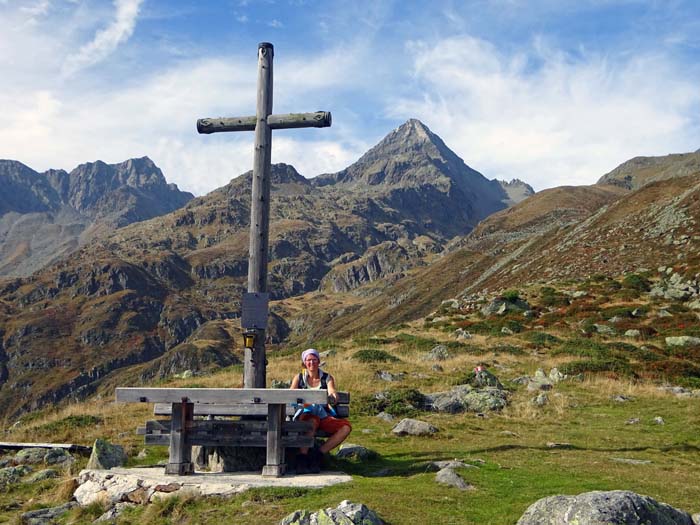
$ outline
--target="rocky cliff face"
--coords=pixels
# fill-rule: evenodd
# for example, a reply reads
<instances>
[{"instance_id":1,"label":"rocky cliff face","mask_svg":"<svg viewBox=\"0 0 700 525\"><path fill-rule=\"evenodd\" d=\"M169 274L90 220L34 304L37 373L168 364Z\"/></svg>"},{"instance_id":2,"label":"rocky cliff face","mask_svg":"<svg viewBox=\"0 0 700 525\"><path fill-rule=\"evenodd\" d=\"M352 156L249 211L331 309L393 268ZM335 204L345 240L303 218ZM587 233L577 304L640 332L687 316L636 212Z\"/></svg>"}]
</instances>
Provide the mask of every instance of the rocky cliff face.
<instances>
[{"instance_id":1,"label":"rocky cliff face","mask_svg":"<svg viewBox=\"0 0 700 525\"><path fill-rule=\"evenodd\" d=\"M47 265L64 257L95 236L115 228L170 212L182 206L192 198L191 194L179 191L175 185L168 184L159 168L148 157L111 165L99 161L80 165L69 173L62 170L50 170L41 174L16 161L0 160L0 185L4 188L0 198L0 276L26 276Z\"/></svg>"}]
</instances>

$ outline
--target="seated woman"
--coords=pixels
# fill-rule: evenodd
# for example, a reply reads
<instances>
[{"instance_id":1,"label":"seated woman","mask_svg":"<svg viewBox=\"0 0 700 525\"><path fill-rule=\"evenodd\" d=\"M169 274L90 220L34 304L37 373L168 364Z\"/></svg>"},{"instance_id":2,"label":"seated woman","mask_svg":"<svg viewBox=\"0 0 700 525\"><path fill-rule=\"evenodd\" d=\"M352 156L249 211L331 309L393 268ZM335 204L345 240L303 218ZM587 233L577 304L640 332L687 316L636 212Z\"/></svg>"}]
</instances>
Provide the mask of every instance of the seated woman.
<instances>
[{"instance_id":1,"label":"seated woman","mask_svg":"<svg viewBox=\"0 0 700 525\"><path fill-rule=\"evenodd\" d=\"M319 472L323 456L344 441L353 429L348 421L334 417L334 411L330 406L316 405L310 405L305 407L298 419L312 422L313 428L309 435L315 435L319 428L331 436L317 449L313 449L310 453L308 448L301 448L297 460L297 472ZM316 349L311 348L302 352L301 359L304 370L292 379L291 389L327 389L333 405L337 397L337 392L333 376L320 369L320 356Z\"/></svg>"}]
</instances>

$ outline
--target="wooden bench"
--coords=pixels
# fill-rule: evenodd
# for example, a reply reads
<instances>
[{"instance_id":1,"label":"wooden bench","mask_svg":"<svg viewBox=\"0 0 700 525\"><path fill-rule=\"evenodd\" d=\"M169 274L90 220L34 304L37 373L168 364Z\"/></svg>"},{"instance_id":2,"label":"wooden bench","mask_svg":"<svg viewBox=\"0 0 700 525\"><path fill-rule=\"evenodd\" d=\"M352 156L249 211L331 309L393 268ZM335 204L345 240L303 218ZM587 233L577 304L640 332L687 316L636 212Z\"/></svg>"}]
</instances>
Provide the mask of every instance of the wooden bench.
<instances>
[{"instance_id":1,"label":"wooden bench","mask_svg":"<svg viewBox=\"0 0 700 525\"><path fill-rule=\"evenodd\" d=\"M170 419L149 421L136 432L145 435L145 444L169 446L169 460L165 470L167 474L188 474L193 472L191 449L192 445L232 447L267 447L266 463L262 475L280 477L285 471L285 448L311 447L315 438L306 434L312 429L310 423L302 421L286 421L284 416L292 416L297 409L296 405L313 403L326 405L328 398L326 390L262 389L117 388L116 399L122 402L150 402L155 404L154 411L155 415L171 416ZM349 410L349 393L338 393L337 417L347 417ZM235 420L213 419L233 416L250 417L250 419ZM204 417L208 419L194 419Z\"/></svg>"}]
</instances>

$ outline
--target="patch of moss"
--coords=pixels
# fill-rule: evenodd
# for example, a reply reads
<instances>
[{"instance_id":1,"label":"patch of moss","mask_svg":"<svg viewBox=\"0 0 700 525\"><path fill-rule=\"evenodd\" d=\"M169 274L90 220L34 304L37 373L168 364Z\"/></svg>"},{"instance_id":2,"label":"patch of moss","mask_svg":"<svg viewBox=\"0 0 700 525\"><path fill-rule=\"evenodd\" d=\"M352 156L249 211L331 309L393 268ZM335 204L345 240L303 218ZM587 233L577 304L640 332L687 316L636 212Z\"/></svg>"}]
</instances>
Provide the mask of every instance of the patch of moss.
<instances>
[{"instance_id":1,"label":"patch of moss","mask_svg":"<svg viewBox=\"0 0 700 525\"><path fill-rule=\"evenodd\" d=\"M401 361L396 357L383 350L375 349L363 349L358 351L353 355L353 359L357 360L364 363L381 362L396 362Z\"/></svg>"},{"instance_id":2,"label":"patch of moss","mask_svg":"<svg viewBox=\"0 0 700 525\"><path fill-rule=\"evenodd\" d=\"M529 332L523 335L525 339L537 348L549 348L562 341L557 337L542 331L532 331L534 332Z\"/></svg>"},{"instance_id":3,"label":"patch of moss","mask_svg":"<svg viewBox=\"0 0 700 525\"><path fill-rule=\"evenodd\" d=\"M409 388L399 388L390 390L386 392L378 394L361 396L355 401L353 401L353 410L357 410L358 414L371 415L375 415L383 411L395 416L407 416L415 414L423 404L424 397L418 390Z\"/></svg>"}]
</instances>

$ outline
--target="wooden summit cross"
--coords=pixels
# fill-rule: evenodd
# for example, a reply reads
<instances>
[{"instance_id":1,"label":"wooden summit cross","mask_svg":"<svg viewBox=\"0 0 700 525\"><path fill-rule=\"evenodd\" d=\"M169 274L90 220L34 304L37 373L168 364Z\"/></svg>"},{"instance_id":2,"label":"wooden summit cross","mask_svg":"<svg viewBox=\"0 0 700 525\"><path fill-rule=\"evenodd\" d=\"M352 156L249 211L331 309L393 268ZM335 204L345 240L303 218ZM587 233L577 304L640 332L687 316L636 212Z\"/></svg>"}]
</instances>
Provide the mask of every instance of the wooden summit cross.
<instances>
[{"instance_id":1,"label":"wooden summit cross","mask_svg":"<svg viewBox=\"0 0 700 525\"><path fill-rule=\"evenodd\" d=\"M269 226L272 129L281 129L315 127L329 127L331 123L331 112L297 113L272 116L273 44L263 42L258 45L258 67L256 115L249 117L217 118L204 118L197 121L198 132L206 134L233 131L255 131L255 139L251 207L248 278L248 293L243 295L241 325L244 330L244 388L266 388L265 334L268 315L267 273Z\"/></svg>"}]
</instances>

